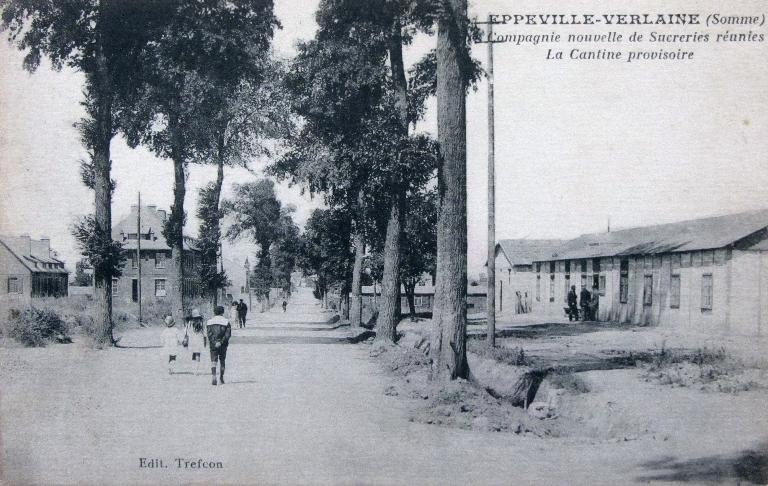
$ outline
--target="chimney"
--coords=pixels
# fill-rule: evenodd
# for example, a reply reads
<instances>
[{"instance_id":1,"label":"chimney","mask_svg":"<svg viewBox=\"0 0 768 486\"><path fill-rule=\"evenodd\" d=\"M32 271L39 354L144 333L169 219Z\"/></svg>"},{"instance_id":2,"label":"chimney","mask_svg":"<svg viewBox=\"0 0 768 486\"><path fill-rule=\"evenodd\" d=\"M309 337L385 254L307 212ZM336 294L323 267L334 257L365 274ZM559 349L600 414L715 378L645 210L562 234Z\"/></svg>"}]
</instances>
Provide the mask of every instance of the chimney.
<instances>
[{"instance_id":1,"label":"chimney","mask_svg":"<svg viewBox=\"0 0 768 486\"><path fill-rule=\"evenodd\" d=\"M51 255L50 244L50 237L46 236L41 236L40 241L41 245L41 251L45 257L50 257Z\"/></svg>"},{"instance_id":2,"label":"chimney","mask_svg":"<svg viewBox=\"0 0 768 486\"><path fill-rule=\"evenodd\" d=\"M20 247L17 249L24 255L31 255L31 238L28 233L24 233L19 236L19 243Z\"/></svg>"},{"instance_id":3,"label":"chimney","mask_svg":"<svg viewBox=\"0 0 768 486\"><path fill-rule=\"evenodd\" d=\"M164 222L166 219L166 211L162 209L157 210L157 211ZM155 208L157 207L155 206L149 206Z\"/></svg>"}]
</instances>

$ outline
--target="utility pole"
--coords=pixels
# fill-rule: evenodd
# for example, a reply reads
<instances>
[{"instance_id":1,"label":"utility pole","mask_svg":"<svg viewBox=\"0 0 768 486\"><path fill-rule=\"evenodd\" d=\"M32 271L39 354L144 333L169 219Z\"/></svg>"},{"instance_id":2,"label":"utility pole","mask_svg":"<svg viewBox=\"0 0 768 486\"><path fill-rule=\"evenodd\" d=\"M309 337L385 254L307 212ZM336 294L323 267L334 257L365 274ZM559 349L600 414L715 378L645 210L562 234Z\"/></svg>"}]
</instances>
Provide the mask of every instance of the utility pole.
<instances>
[{"instance_id":1,"label":"utility pole","mask_svg":"<svg viewBox=\"0 0 768 486\"><path fill-rule=\"evenodd\" d=\"M141 325L142 321L142 270L141 247L141 197L139 191L138 196L137 219L137 262L138 276L137 283L138 305L138 320Z\"/></svg>"},{"instance_id":2,"label":"utility pole","mask_svg":"<svg viewBox=\"0 0 768 486\"><path fill-rule=\"evenodd\" d=\"M495 137L494 114L494 88L493 65L493 42L492 38L493 26L492 18L489 14L488 25L488 65L487 69L488 91L488 210L488 222L487 285L487 332L486 345L491 348L495 347L495 249L496 245L495 230Z\"/></svg>"}]
</instances>

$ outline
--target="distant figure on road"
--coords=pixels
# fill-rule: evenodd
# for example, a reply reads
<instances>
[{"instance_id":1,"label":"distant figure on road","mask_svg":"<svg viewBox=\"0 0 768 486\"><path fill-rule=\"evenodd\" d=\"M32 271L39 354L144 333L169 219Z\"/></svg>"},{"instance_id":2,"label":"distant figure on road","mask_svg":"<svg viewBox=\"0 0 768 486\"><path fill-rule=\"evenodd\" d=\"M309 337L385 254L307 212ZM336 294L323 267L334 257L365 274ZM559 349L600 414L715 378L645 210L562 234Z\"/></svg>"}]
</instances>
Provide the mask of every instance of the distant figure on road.
<instances>
[{"instance_id":1,"label":"distant figure on road","mask_svg":"<svg viewBox=\"0 0 768 486\"><path fill-rule=\"evenodd\" d=\"M530 306L530 302L529 298L528 293L529 292L525 291L524 296L523 309L524 313L530 313L531 309Z\"/></svg>"},{"instance_id":2,"label":"distant figure on road","mask_svg":"<svg viewBox=\"0 0 768 486\"><path fill-rule=\"evenodd\" d=\"M175 323L172 316L169 315L165 317L164 322L166 326L162 333L162 338L163 348L165 352L164 354L168 356L168 368L169 374L173 374L177 363L177 358L179 351L179 340L178 331L175 327Z\"/></svg>"},{"instance_id":3,"label":"distant figure on road","mask_svg":"<svg viewBox=\"0 0 768 486\"><path fill-rule=\"evenodd\" d=\"M187 329L189 353L191 352L192 361L195 362L195 375L199 374L199 369L202 358L203 350L206 344L206 339L204 333L204 326L203 317L198 309L193 309L191 313L191 324Z\"/></svg>"},{"instance_id":4,"label":"distant figure on road","mask_svg":"<svg viewBox=\"0 0 768 486\"><path fill-rule=\"evenodd\" d=\"M238 319L240 328L244 328L246 323L246 318L248 310L248 307L241 298L238 305Z\"/></svg>"},{"instance_id":5,"label":"distant figure on road","mask_svg":"<svg viewBox=\"0 0 768 486\"><path fill-rule=\"evenodd\" d=\"M589 291L586 287L582 287L580 295L580 305L582 312L582 316L585 321L589 319L589 310L591 298L591 295Z\"/></svg>"},{"instance_id":6,"label":"distant figure on road","mask_svg":"<svg viewBox=\"0 0 768 486\"><path fill-rule=\"evenodd\" d=\"M286 300L283 300L282 305L283 312L286 312L288 303L287 302Z\"/></svg>"},{"instance_id":7,"label":"distant figure on road","mask_svg":"<svg viewBox=\"0 0 768 486\"><path fill-rule=\"evenodd\" d=\"M572 285L569 292L567 296L567 300L569 312L568 311L569 321L578 320L578 308L577 304L578 302L578 298L576 293L576 289L575 285Z\"/></svg>"},{"instance_id":8,"label":"distant figure on road","mask_svg":"<svg viewBox=\"0 0 768 486\"><path fill-rule=\"evenodd\" d=\"M516 296L516 314L519 314L523 313L523 309L522 298L521 293L518 291L515 292Z\"/></svg>"},{"instance_id":9,"label":"distant figure on road","mask_svg":"<svg viewBox=\"0 0 768 486\"><path fill-rule=\"evenodd\" d=\"M234 299L231 304L229 315L229 321L231 325L239 324L240 321L239 316L239 303Z\"/></svg>"},{"instance_id":10,"label":"distant figure on road","mask_svg":"<svg viewBox=\"0 0 768 486\"><path fill-rule=\"evenodd\" d=\"M208 320L206 324L206 331L210 348L212 381L212 385L217 385L216 368L219 362L219 380L221 384L225 383L224 379L226 358L227 350L232 328L229 322L224 316L224 308L221 306L216 306L214 313L214 317Z\"/></svg>"}]
</instances>

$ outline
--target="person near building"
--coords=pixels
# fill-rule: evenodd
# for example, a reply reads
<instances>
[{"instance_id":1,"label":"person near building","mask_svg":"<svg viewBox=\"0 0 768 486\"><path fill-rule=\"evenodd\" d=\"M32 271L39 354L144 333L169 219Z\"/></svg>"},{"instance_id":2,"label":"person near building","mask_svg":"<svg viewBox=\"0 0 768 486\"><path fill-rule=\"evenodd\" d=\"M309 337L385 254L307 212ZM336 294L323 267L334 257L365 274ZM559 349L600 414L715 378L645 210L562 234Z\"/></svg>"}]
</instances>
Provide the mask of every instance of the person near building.
<instances>
[{"instance_id":1,"label":"person near building","mask_svg":"<svg viewBox=\"0 0 768 486\"><path fill-rule=\"evenodd\" d=\"M576 293L576 289L575 285L572 285L567 296L568 312L569 321L578 320L579 315L578 310L578 298Z\"/></svg>"},{"instance_id":2,"label":"person near building","mask_svg":"<svg viewBox=\"0 0 768 486\"><path fill-rule=\"evenodd\" d=\"M591 297L591 293L589 291L586 287L582 287L580 295L580 305L582 313L582 317L584 321L589 320L590 316L589 313Z\"/></svg>"},{"instance_id":3,"label":"person near building","mask_svg":"<svg viewBox=\"0 0 768 486\"><path fill-rule=\"evenodd\" d=\"M590 306L590 320L596 321L598 320L599 302L599 289L596 285L593 289L591 297Z\"/></svg>"},{"instance_id":4,"label":"person near building","mask_svg":"<svg viewBox=\"0 0 768 486\"><path fill-rule=\"evenodd\" d=\"M219 368L219 380L220 384L225 384L224 378L226 363L226 358L228 346L231 335L231 326L228 320L224 316L224 308L221 306L216 306L214 313L214 317L208 320L206 324L206 330L209 346L211 362L212 385L217 385L217 363Z\"/></svg>"}]
</instances>

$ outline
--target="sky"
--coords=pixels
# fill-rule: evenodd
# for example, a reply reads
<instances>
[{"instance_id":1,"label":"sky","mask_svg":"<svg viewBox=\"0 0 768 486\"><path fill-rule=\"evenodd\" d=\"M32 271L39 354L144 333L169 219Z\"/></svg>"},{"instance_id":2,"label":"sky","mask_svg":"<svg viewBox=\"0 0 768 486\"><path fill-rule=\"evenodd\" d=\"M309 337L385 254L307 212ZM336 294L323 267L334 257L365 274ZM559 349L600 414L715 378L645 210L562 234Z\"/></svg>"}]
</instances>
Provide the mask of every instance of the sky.
<instances>
[{"instance_id":1,"label":"sky","mask_svg":"<svg viewBox=\"0 0 768 486\"><path fill-rule=\"evenodd\" d=\"M494 45L496 164L496 238L565 238L606 230L609 218L612 229L676 221L768 207L765 190L768 185L768 88L767 43L742 43L625 46L621 49L659 50L681 47L695 52L694 60L636 62L545 60L548 46ZM78 165L86 154L72 125L82 116L82 75L67 69L55 73L45 64L34 75L21 70L21 54L2 41L0 51L0 233L46 235L72 269L79 255L68 229L76 216L92 211L92 195L79 181ZM467 97L468 262L470 276L479 274L486 259L487 191L487 85L483 80ZM127 213L140 190L144 202L168 209L172 198L172 164L141 148L129 149L119 137L112 144L113 176L117 183L112 209L115 221ZM681 12L716 13L722 2L702 0L665 2L637 1L630 7L607 9L606 3L586 0L570 2L566 11L559 2L524 0L513 2L478 0L471 3L471 14L483 18L490 13L677 13ZM275 38L275 52L282 57L292 56L296 41L313 37L315 1L275 0L276 13L283 26ZM195 234L197 189L215 177L214 167L191 166L187 189L188 232ZM622 27L612 29L621 33L660 31L671 33L765 31L765 27ZM301 194L299 188L278 187L282 202L297 205L296 220L301 226L319 202ZM267 161L257 159L250 164L255 174L239 169L226 170L224 197L231 195L231 184L257 178ZM497 26L499 34L544 34L554 30L548 26ZM435 44L435 38L423 36L406 53L406 64L414 61ZM762 14L762 1L744 1L726 14ZM437 135L434 99L425 119L416 129ZM224 249L242 260L255 250L248 241ZM608 32L607 26L557 28L557 32ZM473 55L486 65L487 44L474 46ZM582 49L612 48L608 45L593 45ZM573 46L560 44L566 55Z\"/></svg>"}]
</instances>

